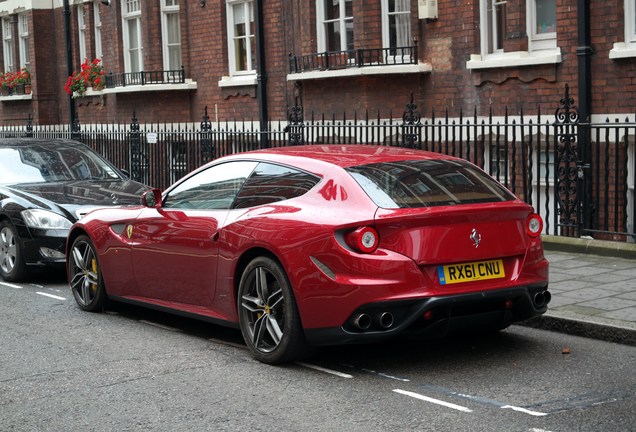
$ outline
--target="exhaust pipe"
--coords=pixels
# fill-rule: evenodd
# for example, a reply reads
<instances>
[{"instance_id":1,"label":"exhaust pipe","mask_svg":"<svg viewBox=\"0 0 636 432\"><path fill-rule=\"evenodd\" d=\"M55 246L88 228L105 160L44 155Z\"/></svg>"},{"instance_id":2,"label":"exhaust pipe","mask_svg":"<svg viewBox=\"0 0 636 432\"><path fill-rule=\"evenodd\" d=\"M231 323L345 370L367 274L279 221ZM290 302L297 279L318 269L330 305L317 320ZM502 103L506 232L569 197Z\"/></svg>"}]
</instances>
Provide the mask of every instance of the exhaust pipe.
<instances>
[{"instance_id":1,"label":"exhaust pipe","mask_svg":"<svg viewBox=\"0 0 636 432\"><path fill-rule=\"evenodd\" d=\"M388 312L383 312L375 316L377 317L376 318L377 322L382 329L387 329L391 328L394 322L394 319L392 314Z\"/></svg>"},{"instance_id":2,"label":"exhaust pipe","mask_svg":"<svg viewBox=\"0 0 636 432\"><path fill-rule=\"evenodd\" d=\"M545 304L546 304L550 303L551 299L551 294L550 292L546 290L544 293Z\"/></svg>"},{"instance_id":3,"label":"exhaust pipe","mask_svg":"<svg viewBox=\"0 0 636 432\"><path fill-rule=\"evenodd\" d=\"M545 305L546 304L546 300L545 291L544 292L540 292L535 294L534 299L534 303L536 307L541 307Z\"/></svg>"},{"instance_id":4,"label":"exhaust pipe","mask_svg":"<svg viewBox=\"0 0 636 432\"><path fill-rule=\"evenodd\" d=\"M360 313L354 318L353 322L354 326L361 330L365 330L369 329L371 325L371 320L372 322L370 315L369 315L365 313Z\"/></svg>"}]
</instances>

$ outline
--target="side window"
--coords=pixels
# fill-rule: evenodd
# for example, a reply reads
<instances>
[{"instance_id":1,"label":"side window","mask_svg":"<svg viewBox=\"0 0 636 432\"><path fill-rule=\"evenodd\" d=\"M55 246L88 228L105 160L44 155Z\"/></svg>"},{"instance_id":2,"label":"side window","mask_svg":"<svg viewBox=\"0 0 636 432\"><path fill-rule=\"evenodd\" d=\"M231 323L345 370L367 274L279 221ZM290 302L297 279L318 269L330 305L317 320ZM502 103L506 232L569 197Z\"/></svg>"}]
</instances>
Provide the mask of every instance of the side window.
<instances>
[{"instance_id":1,"label":"side window","mask_svg":"<svg viewBox=\"0 0 636 432\"><path fill-rule=\"evenodd\" d=\"M233 208L245 208L268 204L301 196L311 189L321 179L311 174L288 167L267 163L260 163L245 184L239 194Z\"/></svg>"},{"instance_id":2,"label":"side window","mask_svg":"<svg viewBox=\"0 0 636 432\"><path fill-rule=\"evenodd\" d=\"M234 201L241 188L258 163L246 161L228 162L213 166L187 179L168 192L163 204L163 208L198 209L229 209Z\"/></svg>"}]
</instances>

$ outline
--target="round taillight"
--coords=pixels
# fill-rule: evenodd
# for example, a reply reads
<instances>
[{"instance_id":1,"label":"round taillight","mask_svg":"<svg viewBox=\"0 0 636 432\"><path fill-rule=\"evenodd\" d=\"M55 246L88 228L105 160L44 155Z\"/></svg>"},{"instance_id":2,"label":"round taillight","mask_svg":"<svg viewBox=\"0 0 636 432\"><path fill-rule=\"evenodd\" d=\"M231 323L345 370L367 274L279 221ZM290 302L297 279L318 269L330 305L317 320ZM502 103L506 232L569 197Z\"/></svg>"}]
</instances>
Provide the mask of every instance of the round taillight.
<instances>
[{"instance_id":1,"label":"round taillight","mask_svg":"<svg viewBox=\"0 0 636 432\"><path fill-rule=\"evenodd\" d=\"M359 252L366 253L371 253L375 251L379 244L379 234L373 227L365 226L356 229L348 233L345 238L348 245Z\"/></svg>"},{"instance_id":2,"label":"round taillight","mask_svg":"<svg viewBox=\"0 0 636 432\"><path fill-rule=\"evenodd\" d=\"M533 213L528 216L526 223L527 235L534 238L537 237L541 234L543 227L543 222L541 218L538 214Z\"/></svg>"}]
</instances>

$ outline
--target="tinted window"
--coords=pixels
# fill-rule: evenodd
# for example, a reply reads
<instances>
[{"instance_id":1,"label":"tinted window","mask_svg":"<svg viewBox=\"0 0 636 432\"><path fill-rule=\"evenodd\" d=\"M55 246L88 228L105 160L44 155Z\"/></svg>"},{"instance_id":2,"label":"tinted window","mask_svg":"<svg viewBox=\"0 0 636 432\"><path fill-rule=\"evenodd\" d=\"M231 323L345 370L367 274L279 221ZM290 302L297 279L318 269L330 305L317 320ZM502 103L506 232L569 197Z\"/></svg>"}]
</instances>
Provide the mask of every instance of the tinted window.
<instances>
[{"instance_id":1,"label":"tinted window","mask_svg":"<svg viewBox=\"0 0 636 432\"><path fill-rule=\"evenodd\" d=\"M464 161L434 160L408 160L399 162L381 163L351 167L348 171L377 205L384 208L407 208L503 201L515 199L514 195L481 170Z\"/></svg>"},{"instance_id":2,"label":"tinted window","mask_svg":"<svg viewBox=\"0 0 636 432\"><path fill-rule=\"evenodd\" d=\"M238 195L234 208L244 208L267 204L297 197L302 195L311 189L320 179L314 175L291 168L283 166L267 163L260 163L247 181Z\"/></svg>"},{"instance_id":3,"label":"tinted window","mask_svg":"<svg viewBox=\"0 0 636 432\"><path fill-rule=\"evenodd\" d=\"M257 164L257 162L240 161L242 162L230 162L213 166L187 179L170 191L164 201L163 206L167 208L200 209L229 209L245 181Z\"/></svg>"}]
</instances>

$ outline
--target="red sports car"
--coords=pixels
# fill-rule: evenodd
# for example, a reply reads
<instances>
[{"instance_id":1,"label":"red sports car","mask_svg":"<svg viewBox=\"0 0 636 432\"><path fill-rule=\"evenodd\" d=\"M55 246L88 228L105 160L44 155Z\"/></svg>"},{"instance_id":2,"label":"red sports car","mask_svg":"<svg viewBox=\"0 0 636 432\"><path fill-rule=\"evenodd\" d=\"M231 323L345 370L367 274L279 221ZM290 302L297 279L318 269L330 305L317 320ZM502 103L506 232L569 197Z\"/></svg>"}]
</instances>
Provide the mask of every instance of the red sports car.
<instances>
[{"instance_id":1,"label":"red sports car","mask_svg":"<svg viewBox=\"0 0 636 432\"><path fill-rule=\"evenodd\" d=\"M73 225L69 235L67 267L71 290L80 308L91 311L102 310L107 299L145 305L240 328L248 347L256 358L267 363L279 363L299 358L312 346L376 341L401 335L438 336L468 328L500 329L545 312L549 301L548 268L540 236L543 222L533 209L476 166L464 160L435 153L378 146L314 145L263 150L222 157L192 172L162 193L156 189L144 193L141 207L93 211Z\"/></svg>"}]
</instances>

